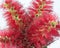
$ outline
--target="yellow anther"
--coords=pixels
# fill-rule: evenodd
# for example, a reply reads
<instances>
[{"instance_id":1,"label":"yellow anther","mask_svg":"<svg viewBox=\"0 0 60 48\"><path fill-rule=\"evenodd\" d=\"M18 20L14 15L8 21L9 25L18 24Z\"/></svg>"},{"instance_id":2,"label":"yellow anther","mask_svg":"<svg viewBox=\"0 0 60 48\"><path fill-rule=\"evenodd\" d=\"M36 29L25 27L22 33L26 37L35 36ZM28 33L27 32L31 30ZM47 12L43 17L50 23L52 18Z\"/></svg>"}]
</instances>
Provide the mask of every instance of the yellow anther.
<instances>
[{"instance_id":1,"label":"yellow anther","mask_svg":"<svg viewBox=\"0 0 60 48\"><path fill-rule=\"evenodd\" d=\"M16 11L16 9L15 11L13 7L12 6L9 10L13 15Z\"/></svg>"},{"instance_id":2,"label":"yellow anther","mask_svg":"<svg viewBox=\"0 0 60 48\"><path fill-rule=\"evenodd\" d=\"M10 6L6 3L4 5L4 7L8 8L6 7Z\"/></svg>"},{"instance_id":3,"label":"yellow anther","mask_svg":"<svg viewBox=\"0 0 60 48\"><path fill-rule=\"evenodd\" d=\"M52 20L51 25L54 27L56 27L57 22L53 21Z\"/></svg>"}]
</instances>

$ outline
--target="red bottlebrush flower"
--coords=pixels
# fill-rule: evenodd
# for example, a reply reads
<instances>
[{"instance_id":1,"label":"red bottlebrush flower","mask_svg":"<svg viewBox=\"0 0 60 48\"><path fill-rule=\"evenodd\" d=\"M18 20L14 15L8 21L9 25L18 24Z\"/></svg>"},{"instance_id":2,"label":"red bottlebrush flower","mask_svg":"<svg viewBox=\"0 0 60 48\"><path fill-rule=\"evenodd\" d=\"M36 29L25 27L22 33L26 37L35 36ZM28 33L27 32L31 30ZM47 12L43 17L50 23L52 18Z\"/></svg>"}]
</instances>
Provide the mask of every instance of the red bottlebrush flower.
<instances>
[{"instance_id":1,"label":"red bottlebrush flower","mask_svg":"<svg viewBox=\"0 0 60 48\"><path fill-rule=\"evenodd\" d=\"M43 15L39 17L34 19L34 20L31 24L27 30L27 35L28 39L33 45L36 44L35 42L39 43L42 47L47 45L53 41L54 40L53 36L58 37L56 36L60 36L59 35L58 31L56 27L58 23L57 20L56 16L55 16L51 14L45 14L47 13L43 14ZM36 46L36 48L37 48L37 47Z\"/></svg>"},{"instance_id":2,"label":"red bottlebrush flower","mask_svg":"<svg viewBox=\"0 0 60 48\"><path fill-rule=\"evenodd\" d=\"M15 20L13 20L12 16L8 11L7 14L3 14L2 17L4 17L5 21L6 19L7 24L7 28L5 29L0 30L0 38L4 40L4 38L9 40L11 37L11 41L14 36L14 40L21 35L21 31L22 33L21 29L20 29L18 24L16 24Z\"/></svg>"},{"instance_id":3,"label":"red bottlebrush flower","mask_svg":"<svg viewBox=\"0 0 60 48\"><path fill-rule=\"evenodd\" d=\"M15 23L19 25L20 29L22 29L23 31L25 24L23 22L24 19L21 17L25 17L23 15L25 12L23 8L22 10L22 5L18 4L20 3L16 1L11 1L11 4L9 1L9 4L5 2L5 5L4 3L2 8L6 9L6 13L5 14L13 16L12 17L12 18L15 22ZM13 20L12 23L14 23Z\"/></svg>"},{"instance_id":4,"label":"red bottlebrush flower","mask_svg":"<svg viewBox=\"0 0 60 48\"><path fill-rule=\"evenodd\" d=\"M6 13L5 11L7 10L4 9L2 10L3 13L0 15L5 19L7 26L3 26L6 27L8 27L3 29L0 28L0 47L3 48L24 48L23 44L22 43L22 39L23 37L21 27L20 29L19 25L14 19L11 13L7 11ZM0 24L1 26L1 22ZM1 8L0 7L0 9L1 9ZM4 12L3 11L4 10Z\"/></svg>"},{"instance_id":5,"label":"red bottlebrush flower","mask_svg":"<svg viewBox=\"0 0 60 48\"><path fill-rule=\"evenodd\" d=\"M29 8L28 7L29 13L30 15L31 13L32 18L34 16L38 16L42 15L43 12L52 12L52 8L51 4L54 3L50 0L46 1L48 0L36 0L32 2L32 6Z\"/></svg>"},{"instance_id":6,"label":"red bottlebrush flower","mask_svg":"<svg viewBox=\"0 0 60 48\"><path fill-rule=\"evenodd\" d=\"M5 4L4 2L0 7L4 9L4 11L5 11L3 16L6 20L7 24L8 27L2 30L0 28L0 46L3 48L44 48L49 44L54 41L54 37L58 37L59 35L58 30L60 29L60 25L57 20L57 17L56 16L51 14L52 12L52 8L51 4L54 3L50 0L36 0L31 3L33 4L32 7L28 8L29 13L28 11L28 13L24 11L26 10L22 9L22 5L20 4L19 3L19 2L12 0L5 0Z\"/></svg>"},{"instance_id":7,"label":"red bottlebrush flower","mask_svg":"<svg viewBox=\"0 0 60 48\"><path fill-rule=\"evenodd\" d=\"M29 17L27 13L25 13L25 11L22 9L22 6L18 2L16 2L15 1L13 2L13 1L10 3L8 4L5 2L7 6L6 7L4 3L2 8L5 9L6 12L5 13L4 16L6 18L6 20L8 22L9 27L8 30L5 30L5 31L3 29L4 33L1 33L1 34L4 34L4 37L7 36L8 38L10 37L11 38L11 40L13 43L18 42L16 40L18 40L18 38L20 38L19 40L25 40L21 38L24 38L23 36L24 36L25 33L24 33L26 29L28 26L30 24L31 20L30 16ZM17 48L23 48L21 44L19 45L19 43L18 43L18 47ZM8 32L7 34L6 32ZM12 35L14 35L12 36ZM24 13L25 13L25 14ZM9 32L8 31L9 31ZM3 35L2 36L3 36ZM14 42L15 41L15 42ZM17 43L16 43L17 44ZM20 47L19 47L20 46Z\"/></svg>"}]
</instances>

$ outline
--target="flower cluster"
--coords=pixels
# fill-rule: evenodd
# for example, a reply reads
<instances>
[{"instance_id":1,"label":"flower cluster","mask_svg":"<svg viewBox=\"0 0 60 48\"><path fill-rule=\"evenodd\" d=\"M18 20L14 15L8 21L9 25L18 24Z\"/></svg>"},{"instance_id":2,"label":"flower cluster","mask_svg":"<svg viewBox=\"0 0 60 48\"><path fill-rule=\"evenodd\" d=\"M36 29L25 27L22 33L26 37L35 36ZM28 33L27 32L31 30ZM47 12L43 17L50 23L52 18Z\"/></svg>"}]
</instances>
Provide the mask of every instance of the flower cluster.
<instances>
[{"instance_id":1,"label":"flower cluster","mask_svg":"<svg viewBox=\"0 0 60 48\"><path fill-rule=\"evenodd\" d=\"M3 8L4 12L3 16L6 18L7 23L9 27L5 29L1 30L0 31L0 44L1 42L0 47L3 48L47 48L47 45L51 44L54 40L55 37L59 37L60 36L59 32L60 28L60 23L57 19L59 18L52 13L53 11L52 12L52 8L51 4L54 3L50 0L38 0L32 1L32 7L30 7L26 10L28 10L28 13L24 10L22 5L18 2L14 0L5 0L5 1L0 7L0 9Z\"/></svg>"},{"instance_id":2,"label":"flower cluster","mask_svg":"<svg viewBox=\"0 0 60 48\"><path fill-rule=\"evenodd\" d=\"M22 17L24 13L24 10L22 10L22 6L17 2L12 0L4 0L6 1L2 4L0 10L2 7L5 12L3 15L6 19L7 23L9 27L3 30L0 30L0 40L2 43L1 44L2 46L0 47L5 48L5 46L8 48L17 48L18 47L19 48L23 48L22 40L23 36L22 35L22 31L25 25L23 24L24 22L23 17ZM10 45L5 45L8 44ZM14 47L15 45L16 47ZM5 43L3 43L3 42L4 42ZM11 43L10 44L10 42L11 42ZM4 47L3 45L4 44ZM19 46L19 44L20 44L20 45ZM10 46L11 45L13 46Z\"/></svg>"},{"instance_id":3,"label":"flower cluster","mask_svg":"<svg viewBox=\"0 0 60 48\"><path fill-rule=\"evenodd\" d=\"M5 3L2 4L2 6L4 9L6 9L6 12L5 15L7 15L10 16L16 22L16 24L18 24L18 26L20 26L20 28L22 29L22 26L24 26L24 25L22 25L23 23L22 17L24 13L24 10L22 9L22 5L19 4L17 1L13 1L13 0L6 0ZM20 22L21 22L21 23ZM20 24L19 23L20 23Z\"/></svg>"},{"instance_id":4,"label":"flower cluster","mask_svg":"<svg viewBox=\"0 0 60 48\"><path fill-rule=\"evenodd\" d=\"M55 16L51 14L45 14L47 13L44 14L41 16L37 18L32 22L30 26L27 30L27 37L30 42L33 46L34 47L38 48L42 48L48 45L52 42L54 41L54 37L60 36L58 32L58 29L56 28L60 28L56 26L58 26L58 23L56 19L56 16Z\"/></svg>"},{"instance_id":5,"label":"flower cluster","mask_svg":"<svg viewBox=\"0 0 60 48\"><path fill-rule=\"evenodd\" d=\"M50 0L33 0L32 5L28 8L29 12L29 14L33 17L42 15L43 12L50 12L48 13L52 12L52 5L50 5L54 2Z\"/></svg>"}]
</instances>

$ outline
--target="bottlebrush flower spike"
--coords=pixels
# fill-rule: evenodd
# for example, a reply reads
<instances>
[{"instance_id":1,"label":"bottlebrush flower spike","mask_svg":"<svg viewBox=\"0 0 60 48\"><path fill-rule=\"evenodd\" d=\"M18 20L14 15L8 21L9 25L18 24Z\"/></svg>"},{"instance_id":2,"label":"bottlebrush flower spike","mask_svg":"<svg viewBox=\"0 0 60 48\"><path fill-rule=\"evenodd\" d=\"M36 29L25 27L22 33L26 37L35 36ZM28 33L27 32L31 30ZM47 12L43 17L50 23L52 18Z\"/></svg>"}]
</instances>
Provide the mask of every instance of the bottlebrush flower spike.
<instances>
[{"instance_id":1,"label":"bottlebrush flower spike","mask_svg":"<svg viewBox=\"0 0 60 48\"><path fill-rule=\"evenodd\" d=\"M0 37L1 41L9 40L7 41L12 40L13 37L14 39L14 40L18 37L19 37L22 31L21 30L17 24L16 25L15 20L13 20L11 15L8 11L8 14L4 14L3 12L2 17L4 17L5 21L6 19L7 24L7 28L3 29L0 29ZM1 8L0 7L0 9L1 9Z\"/></svg>"},{"instance_id":2,"label":"bottlebrush flower spike","mask_svg":"<svg viewBox=\"0 0 60 48\"><path fill-rule=\"evenodd\" d=\"M31 42L32 43L34 47L38 48L39 48L36 44L38 43L40 47L41 45L41 48L43 48L43 47L48 45L49 44L53 41L54 41L54 37L60 36L59 35L59 33L57 28L55 27L59 24L58 23L56 16L52 15L54 14L48 13L49 14L45 13L43 15L39 17L34 19L34 20L31 24L27 30L27 37L30 43ZM36 46L37 46L38 47L36 47Z\"/></svg>"},{"instance_id":3,"label":"bottlebrush flower spike","mask_svg":"<svg viewBox=\"0 0 60 48\"><path fill-rule=\"evenodd\" d=\"M5 20L6 20L7 24L8 27L3 29L0 29L0 46L1 48L17 48L18 47L19 48L20 47L20 48L23 48L23 46L22 46L23 44L22 44L22 40L21 39L24 37L22 36L22 30L19 28L19 25L17 24L16 23L15 20L13 20L12 15L10 14L10 12L7 12L7 14L5 13L5 9L3 9L4 13L1 16L4 17ZM21 43L21 46L20 46ZM1 9L1 8L0 8ZM4 13L5 13L5 14ZM1 24L0 25L1 25Z\"/></svg>"},{"instance_id":4,"label":"bottlebrush flower spike","mask_svg":"<svg viewBox=\"0 0 60 48\"><path fill-rule=\"evenodd\" d=\"M6 14L8 14L10 13L12 17L13 19L14 21L15 19L16 24L18 24L21 30L22 29L23 31L24 25L23 20L25 19L22 19L22 15L24 17L23 15L25 11L24 10L23 8L22 10L22 5L19 4L19 2L13 0L9 1L11 0L5 0L5 3L2 4L2 8L6 9ZM9 12L9 13L8 13L8 12Z\"/></svg>"},{"instance_id":5,"label":"bottlebrush flower spike","mask_svg":"<svg viewBox=\"0 0 60 48\"><path fill-rule=\"evenodd\" d=\"M22 35L22 29L24 28L23 19L21 17L24 14L24 10L21 9L23 7L18 2L15 1L12 1L12 0L5 0L5 3L2 4L2 7L0 9L3 8L3 10L5 11L3 15L7 22L7 23L9 27L3 30L0 30L0 42L1 42L1 45L3 45L2 43L4 43L4 47L3 48L5 48L5 46L7 46L7 45L5 45L5 44L7 44L7 42L10 43L9 47L6 48L23 48L22 39L23 38L23 35ZM10 47L10 45L13 45ZM16 47L13 47L16 46ZM14 45L14 44L16 44ZM1 47L2 47L2 46Z\"/></svg>"},{"instance_id":6,"label":"bottlebrush flower spike","mask_svg":"<svg viewBox=\"0 0 60 48\"><path fill-rule=\"evenodd\" d=\"M6 28L2 30L0 30L0 47L5 48L46 48L47 46L48 45L55 40L54 39L54 38L60 36L59 32L57 31L60 30L60 25L59 21L58 21L56 16L52 14L52 8L51 4L54 3L50 0L36 0L32 2L32 7L30 7L28 8L28 12L24 12L26 11L23 9L22 10L22 6L23 5L19 4L20 3L14 0L5 0L5 1L0 7L3 8L4 12L3 16L6 20L7 22L8 28Z\"/></svg>"},{"instance_id":7,"label":"bottlebrush flower spike","mask_svg":"<svg viewBox=\"0 0 60 48\"><path fill-rule=\"evenodd\" d=\"M52 12L52 3L54 3L50 0L33 0L32 2L32 6L28 8L29 12L29 14L33 17L42 15L42 12Z\"/></svg>"}]
</instances>

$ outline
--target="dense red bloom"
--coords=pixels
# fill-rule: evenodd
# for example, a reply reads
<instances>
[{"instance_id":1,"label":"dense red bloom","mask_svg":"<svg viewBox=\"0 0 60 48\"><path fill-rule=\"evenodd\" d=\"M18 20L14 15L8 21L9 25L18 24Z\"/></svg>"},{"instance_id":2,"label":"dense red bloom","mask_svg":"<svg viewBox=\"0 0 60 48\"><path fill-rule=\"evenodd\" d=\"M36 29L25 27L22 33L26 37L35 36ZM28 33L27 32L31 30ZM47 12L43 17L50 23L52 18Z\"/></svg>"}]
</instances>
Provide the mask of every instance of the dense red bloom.
<instances>
[{"instance_id":1,"label":"dense red bloom","mask_svg":"<svg viewBox=\"0 0 60 48\"><path fill-rule=\"evenodd\" d=\"M3 15L6 20L8 28L2 30L0 30L0 42L1 42L1 46L2 48L5 48L5 46L7 46L6 48L23 48L22 39L23 38L22 30L24 28L23 19L21 17L24 14L24 10L21 9L22 6L19 3L11 0L5 0L5 2L2 7L5 11ZM2 46L2 43L4 44L4 46ZM22 27L21 27L21 24L22 24ZM8 45L9 42L9 45ZM11 47L10 47L11 44ZM15 44L15 45L14 44ZM14 47L15 46L15 47Z\"/></svg>"},{"instance_id":2,"label":"dense red bloom","mask_svg":"<svg viewBox=\"0 0 60 48\"><path fill-rule=\"evenodd\" d=\"M24 40L24 37L25 37L25 31L28 26L30 24L31 20L30 16L29 17L27 13L25 13L24 9L22 9L22 6L18 2L15 1L9 1L9 0L6 0L6 2L2 6L3 9L6 10L4 16L6 18L6 20L9 26L9 28L5 30L1 31L2 33L0 35L3 36L3 38L6 38L5 36L7 36L8 38L11 38L11 40L13 43L18 42L18 47L17 48L23 48L24 46L21 45L22 42L24 43L23 39ZM19 43L19 41L21 40L21 43ZM19 47L20 45L21 47ZM3 33L3 32L5 32ZM16 41L16 40L18 40ZM9 32L8 32L9 31ZM24 36L24 37L23 36ZM20 39L19 38L20 38ZM19 40L18 39L19 39ZM14 42L15 41L15 42ZM17 43L16 43L17 44Z\"/></svg>"},{"instance_id":3,"label":"dense red bloom","mask_svg":"<svg viewBox=\"0 0 60 48\"><path fill-rule=\"evenodd\" d=\"M8 1L6 0L7 2L4 3L4 4L2 5L3 8L6 9L6 13L4 13L12 16L12 18L15 21L15 23L19 25L20 28L21 29L23 30L25 25L26 25L23 23L24 19L23 19L24 18L24 15L23 14L25 13L24 9L22 9L22 5L21 4L19 4L19 2L15 1L14 0ZM7 3L7 2L9 2ZM23 17L23 18L22 17Z\"/></svg>"},{"instance_id":4,"label":"dense red bloom","mask_svg":"<svg viewBox=\"0 0 60 48\"><path fill-rule=\"evenodd\" d=\"M60 30L60 22L58 21L56 16L52 14L52 8L51 4L54 3L50 0L36 0L32 2L32 7L30 7L28 8L28 12L27 12L22 8L23 6L18 2L14 0L5 0L5 1L0 7L4 9L4 14L3 15L5 18L6 19L8 28L6 28L2 30L0 30L0 44L1 48L44 48L52 42L54 41L54 38L60 36L58 30Z\"/></svg>"},{"instance_id":5,"label":"dense red bloom","mask_svg":"<svg viewBox=\"0 0 60 48\"><path fill-rule=\"evenodd\" d=\"M27 30L27 36L29 41L34 45L36 45L36 43L40 44L39 47L41 44L42 47L47 45L53 41L55 39L53 38L59 36L59 35L58 31L56 27L58 23L56 19L57 19L55 15L54 17L54 15L45 13L45 14L42 15L42 16L35 18L33 22L31 24ZM36 48L38 48L37 46Z\"/></svg>"},{"instance_id":6,"label":"dense red bloom","mask_svg":"<svg viewBox=\"0 0 60 48\"><path fill-rule=\"evenodd\" d=\"M18 24L16 24L15 20L13 20L12 16L8 11L7 14L3 14L2 16L6 19L7 25L8 27L5 29L0 30L0 38L3 40L7 39L10 40L11 38L11 41L13 37L14 39L14 40L21 35L21 31L22 33L21 29L20 29Z\"/></svg>"},{"instance_id":7,"label":"dense red bloom","mask_svg":"<svg viewBox=\"0 0 60 48\"><path fill-rule=\"evenodd\" d=\"M13 20L11 15L8 11L7 14L5 14L3 15L6 20L7 24L8 27L4 29L0 30L0 47L3 48L23 48L22 39L23 38L22 34L22 30L20 29L18 24L16 24L15 20Z\"/></svg>"},{"instance_id":8,"label":"dense red bloom","mask_svg":"<svg viewBox=\"0 0 60 48\"><path fill-rule=\"evenodd\" d=\"M33 17L42 15L42 12L52 12L52 8L51 4L54 3L50 0L34 0L36 1L32 1L32 6L28 8L29 12L29 14Z\"/></svg>"}]
</instances>

